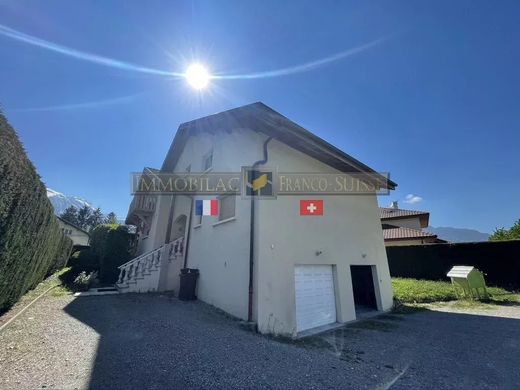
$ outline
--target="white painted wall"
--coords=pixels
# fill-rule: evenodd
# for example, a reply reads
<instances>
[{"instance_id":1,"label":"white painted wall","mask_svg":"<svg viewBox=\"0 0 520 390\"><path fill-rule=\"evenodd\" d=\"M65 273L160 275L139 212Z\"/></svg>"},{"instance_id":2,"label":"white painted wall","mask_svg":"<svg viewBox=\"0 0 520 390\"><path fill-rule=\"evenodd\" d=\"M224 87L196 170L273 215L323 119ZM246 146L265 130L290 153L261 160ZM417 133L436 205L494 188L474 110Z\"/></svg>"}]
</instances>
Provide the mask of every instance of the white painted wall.
<instances>
[{"instance_id":1,"label":"white painted wall","mask_svg":"<svg viewBox=\"0 0 520 390\"><path fill-rule=\"evenodd\" d=\"M327 264L334 265L336 270L336 284L337 314L339 323L356 319L354 305L350 272L350 265L375 265L378 277L376 292L379 308L383 310L389 310L393 303L390 277L379 216L379 212L375 195L353 196L333 195L329 196L280 196L275 200L257 201L258 234L255 244L257 251L257 292L256 299L258 328L261 332L279 334L296 335L294 275L294 265L299 264ZM334 172L333 169L275 140L269 146L269 166L276 166L279 171L300 172ZM303 217L299 215L299 199L324 199L324 217ZM322 252L319 256L315 255L318 250Z\"/></svg>"},{"instance_id":2,"label":"white painted wall","mask_svg":"<svg viewBox=\"0 0 520 390\"><path fill-rule=\"evenodd\" d=\"M386 219L382 220L382 223L384 223L399 227L404 227L411 228L419 230L422 230L419 216L415 216L417 217L402 218L396 219Z\"/></svg>"},{"instance_id":3,"label":"white painted wall","mask_svg":"<svg viewBox=\"0 0 520 390\"><path fill-rule=\"evenodd\" d=\"M60 227L66 236L72 239L73 245L84 246L89 245L89 240L90 238L88 234L77 228L73 226L66 223L59 219L57 219Z\"/></svg>"},{"instance_id":4,"label":"white painted wall","mask_svg":"<svg viewBox=\"0 0 520 390\"><path fill-rule=\"evenodd\" d=\"M385 241L385 246L400 246L419 245L429 243L434 243L436 238L432 237L424 237L426 238L422 238L403 240L389 240Z\"/></svg>"},{"instance_id":5,"label":"white painted wall","mask_svg":"<svg viewBox=\"0 0 520 390\"><path fill-rule=\"evenodd\" d=\"M385 311L392 306L392 292L378 209L375 195L357 196L280 196L275 200L260 200L256 201L255 276L254 316L261 332L294 335L296 327L295 316L294 265L299 264L333 264L335 268L338 321L345 322L355 319L350 268L350 264L375 265L378 277L376 292L379 307ZM248 295L250 212L250 199L236 198L236 216L234 220L219 224L216 217L205 216L200 227L191 226L188 253L188 267L200 269L197 297L241 319L247 319ZM202 171L203 157L213 148L213 172L238 172L242 166L249 166L263 157L262 148L266 136L244 129L237 129L232 132L219 131L215 136L205 133L189 138L174 171L183 173L189 164L193 173ZM273 139L269 145L269 162L265 165L287 172L334 172L331 168ZM169 203L160 200L150 236L155 246L164 240L169 212ZM323 217L299 217L299 199L325 199L325 213ZM181 214L189 215L192 200L186 196L176 196L174 208L174 220ZM169 270L166 285L174 289L178 282L178 264L173 272ZM316 251L322 251L321 256L316 256ZM212 197L195 197L201 199Z\"/></svg>"},{"instance_id":6,"label":"white painted wall","mask_svg":"<svg viewBox=\"0 0 520 390\"><path fill-rule=\"evenodd\" d=\"M191 227L188 252L188 267L200 269L197 293L199 299L222 309L238 318L247 319L249 263L249 224L250 202L238 196L236 200L236 219L223 223L217 223L218 217L204 216L200 227ZM213 148L213 172L239 172L242 166L247 166L262 158L262 137L256 133L243 129L238 129L230 133L220 132L215 136L204 133L193 137L188 140L175 169L176 172L183 172L189 164L192 172L201 172L204 156ZM174 221L181 212L189 215L190 204L188 196L181 196L176 199L183 198L182 205L176 202ZM198 196L194 199L210 199L215 197L207 196ZM191 216L194 218L194 209Z\"/></svg>"},{"instance_id":7,"label":"white painted wall","mask_svg":"<svg viewBox=\"0 0 520 390\"><path fill-rule=\"evenodd\" d=\"M143 254L151 251L157 247L153 245L153 238L151 236L148 236L144 237L140 240L138 248L137 255L141 255Z\"/></svg>"}]
</instances>

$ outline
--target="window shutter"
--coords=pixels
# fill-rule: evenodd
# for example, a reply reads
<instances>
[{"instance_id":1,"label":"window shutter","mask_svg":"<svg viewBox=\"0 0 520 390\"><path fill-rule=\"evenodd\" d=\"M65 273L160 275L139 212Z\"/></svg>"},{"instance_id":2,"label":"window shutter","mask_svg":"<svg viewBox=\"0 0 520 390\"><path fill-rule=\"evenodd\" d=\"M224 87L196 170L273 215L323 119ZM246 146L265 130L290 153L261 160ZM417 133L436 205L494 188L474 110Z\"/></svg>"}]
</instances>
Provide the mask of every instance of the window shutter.
<instances>
[{"instance_id":1,"label":"window shutter","mask_svg":"<svg viewBox=\"0 0 520 390\"><path fill-rule=\"evenodd\" d=\"M235 216L235 203L236 199L235 195L229 195L225 196L222 196L219 200L219 215L218 217L219 221L225 220L231 218Z\"/></svg>"}]
</instances>

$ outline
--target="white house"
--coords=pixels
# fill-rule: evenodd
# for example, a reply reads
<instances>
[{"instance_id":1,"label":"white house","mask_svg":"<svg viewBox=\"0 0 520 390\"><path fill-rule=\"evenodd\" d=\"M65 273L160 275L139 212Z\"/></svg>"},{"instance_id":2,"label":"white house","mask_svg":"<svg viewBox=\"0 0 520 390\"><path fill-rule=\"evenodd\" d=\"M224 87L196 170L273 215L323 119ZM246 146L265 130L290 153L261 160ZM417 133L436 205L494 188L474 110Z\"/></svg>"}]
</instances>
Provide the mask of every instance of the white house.
<instances>
[{"instance_id":1,"label":"white house","mask_svg":"<svg viewBox=\"0 0 520 390\"><path fill-rule=\"evenodd\" d=\"M217 216L199 216L195 214L195 201L202 199L215 199L216 196L135 194L125 222L138 226L140 256L122 266L118 286L121 291L179 290L179 270L184 267L199 269L200 274L197 287L198 298L239 318L255 322L260 332L296 336L303 332L355 320L366 308L383 311L392 308L393 299L389 272L375 191L361 195L279 195L274 200L236 195L219 196L219 212ZM321 175L332 174L376 174L373 170L260 102L181 124L160 170L145 168L143 175L149 177L162 173L216 172L240 172L242 167L268 167L283 172ZM316 199L323 202L323 216L300 216L301 199ZM392 190L396 184L388 180L385 185Z\"/></svg>"},{"instance_id":2,"label":"white house","mask_svg":"<svg viewBox=\"0 0 520 390\"><path fill-rule=\"evenodd\" d=\"M62 219L61 217L57 216L59 226L65 236L67 236L71 238L74 246L89 246L90 237L89 233L79 227L74 225L69 222Z\"/></svg>"},{"instance_id":3,"label":"white house","mask_svg":"<svg viewBox=\"0 0 520 390\"><path fill-rule=\"evenodd\" d=\"M407 210L399 208L397 201L393 201L389 207L380 207L380 215L383 231L384 240L386 246L395 246L416 245L432 243L441 243L446 241L439 239L436 235L425 230L429 224L429 212L413 210Z\"/></svg>"}]
</instances>

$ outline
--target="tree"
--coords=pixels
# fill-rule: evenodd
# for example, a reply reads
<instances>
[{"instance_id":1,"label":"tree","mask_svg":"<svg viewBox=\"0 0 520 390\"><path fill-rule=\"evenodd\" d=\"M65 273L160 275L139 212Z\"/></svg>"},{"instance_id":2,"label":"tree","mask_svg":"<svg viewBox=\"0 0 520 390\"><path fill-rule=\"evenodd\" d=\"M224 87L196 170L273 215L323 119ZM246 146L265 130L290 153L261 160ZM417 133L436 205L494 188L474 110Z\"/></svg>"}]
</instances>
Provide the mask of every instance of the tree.
<instances>
[{"instance_id":1,"label":"tree","mask_svg":"<svg viewBox=\"0 0 520 390\"><path fill-rule=\"evenodd\" d=\"M75 207L71 205L60 215L61 216L59 217L73 225L78 225L78 209Z\"/></svg>"},{"instance_id":2,"label":"tree","mask_svg":"<svg viewBox=\"0 0 520 390\"><path fill-rule=\"evenodd\" d=\"M110 212L105 218L104 223L107 224L119 224L117 218L116 214L114 212Z\"/></svg>"},{"instance_id":3,"label":"tree","mask_svg":"<svg viewBox=\"0 0 520 390\"><path fill-rule=\"evenodd\" d=\"M102 283L112 284L116 282L119 274L118 266L130 260L134 255L133 251L134 245L135 235L130 233L127 226L121 225L113 225L101 224L91 231L91 238L90 245L92 253L99 261L99 276Z\"/></svg>"},{"instance_id":4,"label":"tree","mask_svg":"<svg viewBox=\"0 0 520 390\"><path fill-rule=\"evenodd\" d=\"M489 240L492 241L518 240L520 240L520 220L519 218L510 229L502 228L494 230L496 231L490 236Z\"/></svg>"},{"instance_id":5,"label":"tree","mask_svg":"<svg viewBox=\"0 0 520 390\"><path fill-rule=\"evenodd\" d=\"M78 217L77 226L85 230L88 230L90 217L91 219L92 212L91 208L87 206L83 206L78 212Z\"/></svg>"},{"instance_id":6,"label":"tree","mask_svg":"<svg viewBox=\"0 0 520 390\"><path fill-rule=\"evenodd\" d=\"M75 206L70 206L59 216L66 221L85 230L90 231L99 225L104 224L118 224L116 213L111 212L105 216L99 207L94 210L91 207L85 206L78 210Z\"/></svg>"},{"instance_id":7,"label":"tree","mask_svg":"<svg viewBox=\"0 0 520 390\"><path fill-rule=\"evenodd\" d=\"M104 217L99 207L92 212L92 213L89 218L88 217L87 224L89 229L92 229L99 225L103 223L104 219Z\"/></svg>"}]
</instances>

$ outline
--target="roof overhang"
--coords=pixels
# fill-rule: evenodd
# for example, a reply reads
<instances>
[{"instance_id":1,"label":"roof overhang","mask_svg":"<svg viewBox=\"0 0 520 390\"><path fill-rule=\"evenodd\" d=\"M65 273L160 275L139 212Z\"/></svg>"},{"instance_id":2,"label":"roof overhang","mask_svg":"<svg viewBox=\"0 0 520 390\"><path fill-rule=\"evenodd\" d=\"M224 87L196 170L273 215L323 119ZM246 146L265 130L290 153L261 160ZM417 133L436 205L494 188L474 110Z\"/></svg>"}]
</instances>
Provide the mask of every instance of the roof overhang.
<instances>
[{"instance_id":1,"label":"roof overhang","mask_svg":"<svg viewBox=\"0 0 520 390\"><path fill-rule=\"evenodd\" d=\"M385 217L381 217L381 220L384 221L401 220L405 219L418 218L420 219L420 225L423 229L424 228L428 227L429 221L429 212L424 212L426 213L416 214L405 215L399 216Z\"/></svg>"},{"instance_id":2,"label":"roof overhang","mask_svg":"<svg viewBox=\"0 0 520 390\"><path fill-rule=\"evenodd\" d=\"M213 134L218 131L229 131L234 128L247 128L253 131L265 134L342 172L349 173L368 173L372 179L376 178L381 188L395 189L396 183L379 174L371 168L290 120L261 102L248 105L181 124L175 136L161 169L163 171L173 171L186 142L189 136L202 132L208 132Z\"/></svg>"}]
</instances>

